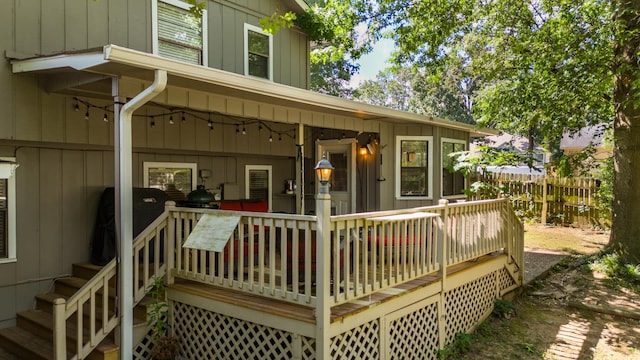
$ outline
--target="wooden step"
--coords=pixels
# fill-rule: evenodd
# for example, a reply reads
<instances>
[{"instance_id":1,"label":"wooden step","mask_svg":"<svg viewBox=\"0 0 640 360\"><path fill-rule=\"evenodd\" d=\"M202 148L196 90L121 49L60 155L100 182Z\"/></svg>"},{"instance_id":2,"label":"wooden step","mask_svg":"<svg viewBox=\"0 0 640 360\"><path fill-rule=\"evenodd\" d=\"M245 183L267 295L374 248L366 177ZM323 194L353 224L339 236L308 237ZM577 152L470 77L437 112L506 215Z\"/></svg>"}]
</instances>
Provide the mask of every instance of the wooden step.
<instances>
[{"instance_id":1,"label":"wooden step","mask_svg":"<svg viewBox=\"0 0 640 360\"><path fill-rule=\"evenodd\" d=\"M91 263L76 263L72 265L72 273L74 277L90 280L94 276L101 270L102 270L103 266L95 265ZM115 286L115 279L113 279L114 283L109 286Z\"/></svg>"},{"instance_id":2,"label":"wooden step","mask_svg":"<svg viewBox=\"0 0 640 360\"><path fill-rule=\"evenodd\" d=\"M17 314L17 324L18 328L28 331L38 337L50 342L53 342L53 318L51 314L38 310L31 310L23 312ZM118 348L114 343L112 338L106 337L87 358L92 359L105 359L105 353L117 352ZM77 341L77 328L74 322L68 322L66 327L67 333L67 349L71 352L76 351ZM89 340L89 332L87 328L83 332L83 340Z\"/></svg>"},{"instance_id":3,"label":"wooden step","mask_svg":"<svg viewBox=\"0 0 640 360\"><path fill-rule=\"evenodd\" d=\"M0 344L3 348L22 359L31 359L35 360L46 359L53 359L53 344L51 341L41 338L26 330L16 327L10 328L0 329Z\"/></svg>"}]
</instances>

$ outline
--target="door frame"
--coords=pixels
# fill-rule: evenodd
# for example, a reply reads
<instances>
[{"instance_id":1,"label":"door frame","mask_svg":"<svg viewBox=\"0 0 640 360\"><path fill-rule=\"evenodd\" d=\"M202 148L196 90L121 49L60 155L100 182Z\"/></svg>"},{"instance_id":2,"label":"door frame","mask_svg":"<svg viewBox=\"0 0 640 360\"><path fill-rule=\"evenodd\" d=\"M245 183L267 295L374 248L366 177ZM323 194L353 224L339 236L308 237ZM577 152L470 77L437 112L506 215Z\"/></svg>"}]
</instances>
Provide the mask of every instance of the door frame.
<instances>
[{"instance_id":1,"label":"door frame","mask_svg":"<svg viewBox=\"0 0 640 360\"><path fill-rule=\"evenodd\" d=\"M322 154L328 147L330 152L332 148L337 148L344 147L349 155L349 175L348 179L349 183L348 186L349 206L350 208L349 213L356 213L356 151L357 139L328 140L316 140L316 158L318 162L322 158ZM315 192L318 193L319 189L319 182L315 180ZM330 188L329 191L331 193Z\"/></svg>"}]
</instances>

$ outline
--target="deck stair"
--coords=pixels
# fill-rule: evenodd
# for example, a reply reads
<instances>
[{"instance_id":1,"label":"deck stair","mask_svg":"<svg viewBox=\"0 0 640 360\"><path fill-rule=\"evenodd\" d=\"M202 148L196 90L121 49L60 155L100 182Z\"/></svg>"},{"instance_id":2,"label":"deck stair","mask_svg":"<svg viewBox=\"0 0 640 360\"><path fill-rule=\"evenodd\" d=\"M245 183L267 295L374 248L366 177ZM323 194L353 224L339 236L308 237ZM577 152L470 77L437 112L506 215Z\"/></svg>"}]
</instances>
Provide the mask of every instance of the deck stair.
<instances>
[{"instance_id":1,"label":"deck stair","mask_svg":"<svg viewBox=\"0 0 640 360\"><path fill-rule=\"evenodd\" d=\"M53 303L56 298L62 298L67 299L77 291L102 268L88 263L73 264L72 276L64 278L56 279L52 292L41 294L36 296L34 309L18 313L15 327L0 330L0 347L20 358L27 359L54 359L53 338ZM114 330L110 335L101 342L87 358L99 360L118 359L119 348L115 342ZM134 308L134 333L147 334L147 301L143 300ZM69 353L75 353L77 341L76 320L74 316L67 321L67 348ZM102 297L98 297L96 303L97 310L96 314L98 321L102 321ZM108 300L112 305L115 300L111 295ZM88 309L84 309L84 317L88 318ZM90 321L83 321L85 325ZM115 287L115 283L109 285ZM136 332L135 328L141 330Z\"/></svg>"}]
</instances>

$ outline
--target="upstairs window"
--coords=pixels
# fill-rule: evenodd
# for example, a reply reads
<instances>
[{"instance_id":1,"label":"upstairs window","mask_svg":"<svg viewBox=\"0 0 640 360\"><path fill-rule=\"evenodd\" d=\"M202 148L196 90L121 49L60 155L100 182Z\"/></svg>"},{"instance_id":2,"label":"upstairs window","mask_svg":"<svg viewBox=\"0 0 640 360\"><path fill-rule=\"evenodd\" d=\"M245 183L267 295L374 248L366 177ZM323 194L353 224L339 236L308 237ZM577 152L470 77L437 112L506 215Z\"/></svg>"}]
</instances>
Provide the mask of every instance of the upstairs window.
<instances>
[{"instance_id":1,"label":"upstairs window","mask_svg":"<svg viewBox=\"0 0 640 360\"><path fill-rule=\"evenodd\" d=\"M244 29L245 63L245 74L256 77L273 80L273 59L272 55L273 41L272 35L264 32L258 27L249 24L245 24Z\"/></svg>"},{"instance_id":2,"label":"upstairs window","mask_svg":"<svg viewBox=\"0 0 640 360\"><path fill-rule=\"evenodd\" d=\"M153 53L168 58L194 64L207 66L207 43L206 39L207 29L207 14L205 9L200 19L189 12L190 5L178 0L154 0L153 33Z\"/></svg>"},{"instance_id":3,"label":"upstairs window","mask_svg":"<svg viewBox=\"0 0 640 360\"><path fill-rule=\"evenodd\" d=\"M0 263L16 262L16 236L15 223L16 219L15 190L15 170L17 166L14 158L0 158Z\"/></svg>"},{"instance_id":4,"label":"upstairs window","mask_svg":"<svg viewBox=\"0 0 640 360\"><path fill-rule=\"evenodd\" d=\"M432 163L433 152L432 147L433 136L398 136L396 139L396 197L404 199L431 199L433 186Z\"/></svg>"},{"instance_id":5,"label":"upstairs window","mask_svg":"<svg viewBox=\"0 0 640 360\"><path fill-rule=\"evenodd\" d=\"M442 141L442 161L441 159L442 167L442 197L463 197L464 195L463 191L465 188L465 179L463 175L460 171L453 171L454 161L450 154L466 150L466 141L462 140L444 138Z\"/></svg>"}]
</instances>

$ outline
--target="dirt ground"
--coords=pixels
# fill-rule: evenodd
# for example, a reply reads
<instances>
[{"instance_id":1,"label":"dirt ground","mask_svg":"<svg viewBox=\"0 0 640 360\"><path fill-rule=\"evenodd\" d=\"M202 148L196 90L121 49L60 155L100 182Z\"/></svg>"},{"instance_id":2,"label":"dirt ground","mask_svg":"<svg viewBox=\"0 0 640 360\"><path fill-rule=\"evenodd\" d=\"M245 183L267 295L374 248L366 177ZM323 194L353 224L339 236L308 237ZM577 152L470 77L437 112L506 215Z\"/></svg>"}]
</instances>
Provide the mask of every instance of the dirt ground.
<instances>
[{"instance_id":1,"label":"dirt ground","mask_svg":"<svg viewBox=\"0 0 640 360\"><path fill-rule=\"evenodd\" d=\"M640 296L622 288L613 288L607 285L603 275L589 270L585 257L579 255L596 253L608 242L608 234L563 227L528 226L524 241L528 252L538 255L529 259L527 266L536 268L534 273L528 274L530 282L513 302L514 309L503 317L493 316L476 330L469 350L454 358L464 359L640 359ZM563 257L567 257L561 263L554 265Z\"/></svg>"}]
</instances>

